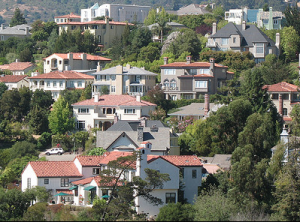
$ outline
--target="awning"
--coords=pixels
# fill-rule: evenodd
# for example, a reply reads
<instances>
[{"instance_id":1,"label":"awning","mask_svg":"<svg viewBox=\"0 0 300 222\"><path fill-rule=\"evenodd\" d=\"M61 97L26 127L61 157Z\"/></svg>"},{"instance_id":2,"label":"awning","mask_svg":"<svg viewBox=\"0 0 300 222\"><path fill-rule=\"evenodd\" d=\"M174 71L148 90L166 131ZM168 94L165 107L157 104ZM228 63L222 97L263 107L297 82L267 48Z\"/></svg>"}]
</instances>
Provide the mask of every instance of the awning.
<instances>
[{"instance_id":1,"label":"awning","mask_svg":"<svg viewBox=\"0 0 300 222\"><path fill-rule=\"evenodd\" d=\"M96 186L87 186L89 187L85 187L84 190L88 190L89 191L93 189L96 189Z\"/></svg>"},{"instance_id":2,"label":"awning","mask_svg":"<svg viewBox=\"0 0 300 222\"><path fill-rule=\"evenodd\" d=\"M73 186L69 188L69 190L73 190L78 188L78 186L76 185Z\"/></svg>"}]
</instances>

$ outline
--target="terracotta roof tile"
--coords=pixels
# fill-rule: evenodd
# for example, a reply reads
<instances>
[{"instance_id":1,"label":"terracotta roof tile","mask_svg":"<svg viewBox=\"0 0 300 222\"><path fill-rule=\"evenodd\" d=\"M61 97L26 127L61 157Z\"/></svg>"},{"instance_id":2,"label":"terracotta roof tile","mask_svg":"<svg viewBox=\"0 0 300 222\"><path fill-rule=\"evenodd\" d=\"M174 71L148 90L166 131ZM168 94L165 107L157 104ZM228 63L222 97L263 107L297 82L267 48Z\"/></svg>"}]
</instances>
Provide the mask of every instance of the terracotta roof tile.
<instances>
[{"instance_id":1,"label":"terracotta roof tile","mask_svg":"<svg viewBox=\"0 0 300 222\"><path fill-rule=\"evenodd\" d=\"M79 15L77 15L72 12L71 13L67 15L56 16L53 18L81 18L81 16Z\"/></svg>"},{"instance_id":2,"label":"terracotta roof tile","mask_svg":"<svg viewBox=\"0 0 300 222\"><path fill-rule=\"evenodd\" d=\"M73 194L72 190L66 189L56 189L56 193L59 194L57 193L62 193L62 192L70 195L74 195Z\"/></svg>"},{"instance_id":3,"label":"terracotta roof tile","mask_svg":"<svg viewBox=\"0 0 300 222\"><path fill-rule=\"evenodd\" d=\"M27 78L30 79L88 79L93 80L94 78L94 77L89 75L74 71L61 71L63 72L58 71L54 71L54 72L47 73L32 77Z\"/></svg>"},{"instance_id":4,"label":"terracotta roof tile","mask_svg":"<svg viewBox=\"0 0 300 222\"><path fill-rule=\"evenodd\" d=\"M114 185L115 184L115 180L113 179L108 183L101 183L101 176L97 176L95 177L94 178L95 182L96 182L98 187L110 187ZM124 185L123 184L123 181L118 181L117 185L120 186Z\"/></svg>"},{"instance_id":5,"label":"terracotta roof tile","mask_svg":"<svg viewBox=\"0 0 300 222\"><path fill-rule=\"evenodd\" d=\"M27 75L5 75L4 77L0 77L0 82L7 83L16 83L28 77Z\"/></svg>"},{"instance_id":6,"label":"terracotta roof tile","mask_svg":"<svg viewBox=\"0 0 300 222\"><path fill-rule=\"evenodd\" d=\"M30 67L32 67L35 65L30 62L12 62L14 63L10 63L8 68L11 72L12 71L24 70Z\"/></svg>"},{"instance_id":7,"label":"terracotta roof tile","mask_svg":"<svg viewBox=\"0 0 300 222\"><path fill-rule=\"evenodd\" d=\"M219 170L223 171L225 170L221 169L221 167L215 164L203 164L203 168L205 168L209 174L213 174L217 172Z\"/></svg>"},{"instance_id":8,"label":"terracotta roof tile","mask_svg":"<svg viewBox=\"0 0 300 222\"><path fill-rule=\"evenodd\" d=\"M25 168L23 171L28 167L28 165L31 165L37 176L38 177L82 177L82 176L79 172L73 161L35 161L33 162L29 162Z\"/></svg>"},{"instance_id":9,"label":"terracotta roof tile","mask_svg":"<svg viewBox=\"0 0 300 222\"><path fill-rule=\"evenodd\" d=\"M66 22L57 24L60 26L61 25L85 25L102 24L106 24L105 20L93 20L95 21L81 22ZM124 25L124 26L128 23L124 22L119 22L113 21L109 21L109 25ZM135 24L129 23L128 24L128 25L132 26Z\"/></svg>"},{"instance_id":10,"label":"terracotta roof tile","mask_svg":"<svg viewBox=\"0 0 300 222\"><path fill-rule=\"evenodd\" d=\"M111 59L100 56L93 55L89 54L85 54L87 55L87 60L96 61L111 61ZM55 53L45 58L42 59L44 60L48 58L53 55L56 55L63 59L68 59L68 54L64 53ZM73 60L82 60L81 55L84 53L72 53L73 55Z\"/></svg>"},{"instance_id":11,"label":"terracotta roof tile","mask_svg":"<svg viewBox=\"0 0 300 222\"><path fill-rule=\"evenodd\" d=\"M198 78L196 77L201 78L214 78L214 76L207 74L201 74L197 75L182 75L177 77L180 78Z\"/></svg>"},{"instance_id":12,"label":"terracotta roof tile","mask_svg":"<svg viewBox=\"0 0 300 222\"><path fill-rule=\"evenodd\" d=\"M284 116L283 119L285 121L292 121L292 118L290 117Z\"/></svg>"},{"instance_id":13,"label":"terracotta roof tile","mask_svg":"<svg viewBox=\"0 0 300 222\"><path fill-rule=\"evenodd\" d=\"M200 160L197 156L191 155L170 155L166 156L159 156L163 159L164 159L173 164L180 167L183 166L202 166L202 164Z\"/></svg>"},{"instance_id":14,"label":"terracotta roof tile","mask_svg":"<svg viewBox=\"0 0 300 222\"><path fill-rule=\"evenodd\" d=\"M72 104L74 106L87 106L91 105L108 106L156 106L158 105L142 100L141 101L141 102L136 101L136 98L132 96L128 95L103 95L99 97L99 101L97 102L94 101L94 98L82 101Z\"/></svg>"},{"instance_id":15,"label":"terracotta roof tile","mask_svg":"<svg viewBox=\"0 0 300 222\"><path fill-rule=\"evenodd\" d=\"M193 68L193 67L197 68L201 67L205 68L209 68L210 67L210 63L208 62L193 62L189 64L188 64L185 62L173 62L175 63L171 63L159 66L162 68L176 67L181 68ZM229 67L225 66L215 63L215 67L220 67L227 68Z\"/></svg>"},{"instance_id":16,"label":"terracotta roof tile","mask_svg":"<svg viewBox=\"0 0 300 222\"><path fill-rule=\"evenodd\" d=\"M73 184L76 185L83 185L88 184L92 181L94 177L88 177L90 178L86 178L79 180L70 182Z\"/></svg>"},{"instance_id":17,"label":"terracotta roof tile","mask_svg":"<svg viewBox=\"0 0 300 222\"><path fill-rule=\"evenodd\" d=\"M265 85L261 88L266 89L268 90L266 91L273 92L296 92L300 91L300 88L298 86L285 82L281 82L276 84L270 85Z\"/></svg>"}]
</instances>

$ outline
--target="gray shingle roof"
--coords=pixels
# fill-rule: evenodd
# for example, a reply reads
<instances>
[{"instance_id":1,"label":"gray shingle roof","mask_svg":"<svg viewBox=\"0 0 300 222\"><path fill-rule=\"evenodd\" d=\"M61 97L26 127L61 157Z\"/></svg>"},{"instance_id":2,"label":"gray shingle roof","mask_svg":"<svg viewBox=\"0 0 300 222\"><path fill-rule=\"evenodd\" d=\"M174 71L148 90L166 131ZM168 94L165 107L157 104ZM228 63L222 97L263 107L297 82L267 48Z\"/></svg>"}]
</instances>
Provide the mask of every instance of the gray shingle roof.
<instances>
[{"instance_id":1,"label":"gray shingle roof","mask_svg":"<svg viewBox=\"0 0 300 222\"><path fill-rule=\"evenodd\" d=\"M216 32L215 34L210 36L210 38L228 38L232 35L240 35L242 39L243 37L242 46L248 46L252 47L254 42L259 42L264 43L269 42L270 46L275 46L275 42L271 39L262 31L254 25L250 25L246 24L246 29L242 31L242 25L237 25L231 22L225 26L221 29Z\"/></svg>"},{"instance_id":2,"label":"gray shingle roof","mask_svg":"<svg viewBox=\"0 0 300 222\"><path fill-rule=\"evenodd\" d=\"M131 67L129 70L127 67L123 67L123 74L130 75L144 75L157 76L157 74L146 70L145 69L136 67ZM91 75L115 75L117 70L116 66L97 72L96 72Z\"/></svg>"},{"instance_id":3,"label":"gray shingle roof","mask_svg":"<svg viewBox=\"0 0 300 222\"><path fill-rule=\"evenodd\" d=\"M31 26L23 24L24 25L20 25L12 27L4 27L4 29L1 29L0 27L0 34L7 35L25 35L26 26L27 28L28 26L29 30L31 30ZM28 34L31 35L31 33Z\"/></svg>"},{"instance_id":4,"label":"gray shingle roof","mask_svg":"<svg viewBox=\"0 0 300 222\"><path fill-rule=\"evenodd\" d=\"M173 113L168 114L168 115L173 116L204 116L204 103L190 103L192 104L179 108L180 110ZM220 107L223 105L219 104L210 103L209 108L210 106L210 110L215 111Z\"/></svg>"}]
</instances>

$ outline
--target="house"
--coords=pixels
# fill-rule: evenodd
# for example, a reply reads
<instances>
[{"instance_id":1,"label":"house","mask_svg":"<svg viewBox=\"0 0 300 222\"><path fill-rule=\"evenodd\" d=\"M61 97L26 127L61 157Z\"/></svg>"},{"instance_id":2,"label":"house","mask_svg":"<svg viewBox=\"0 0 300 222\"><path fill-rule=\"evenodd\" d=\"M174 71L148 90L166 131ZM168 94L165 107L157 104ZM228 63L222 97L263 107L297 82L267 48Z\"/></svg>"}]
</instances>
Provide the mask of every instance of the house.
<instances>
[{"instance_id":1,"label":"house","mask_svg":"<svg viewBox=\"0 0 300 222\"><path fill-rule=\"evenodd\" d=\"M29 62L19 62L19 61L17 58L16 61L9 64L4 65L0 65L0 70L4 71L6 70L11 71L13 75L24 75L35 68L35 65L33 63Z\"/></svg>"},{"instance_id":2,"label":"house","mask_svg":"<svg viewBox=\"0 0 300 222\"><path fill-rule=\"evenodd\" d=\"M184 6L180 8L180 9L176 11L176 13L178 16L191 15L198 15L211 14L210 12L205 9L207 5L191 4L190 5ZM212 7L215 5L211 4Z\"/></svg>"},{"instance_id":3,"label":"house","mask_svg":"<svg viewBox=\"0 0 300 222\"><path fill-rule=\"evenodd\" d=\"M88 75L73 71L53 71L55 72L51 72L34 76L30 77L28 77L29 82L29 86L32 91L34 91L37 89L42 89L45 91L51 91L52 95L52 98L56 101L58 98L61 92L62 91L66 89L83 89L94 82L94 77Z\"/></svg>"},{"instance_id":4,"label":"house","mask_svg":"<svg viewBox=\"0 0 300 222\"><path fill-rule=\"evenodd\" d=\"M53 198L56 198L54 203L66 202L67 201L75 205L91 206L93 199L97 196L102 199L108 198L111 194L114 180L108 184L101 183L101 177L99 173L102 169L107 169L107 165L110 161L115 160L119 157L132 155L132 152L113 151L104 153L102 156L78 156L72 161L39 161L29 162L22 172L22 191L38 186L42 186L51 192ZM145 179L146 177L145 169L147 168L159 171L161 173L169 174L170 180L164 183L162 189L155 189L150 193L163 201L162 205L155 206L149 203L141 196L135 197L135 209L137 213L145 213L149 216L157 216L160 208L168 203L177 203L180 191L188 203L194 203L194 197L198 196L198 189L201 185L202 181L202 164L200 160L197 156L191 155L178 156L178 155L167 156L151 155L151 147L143 145L139 149L139 154L135 162L132 163L132 168L121 175L120 180L116 185L121 186L124 179L130 182L136 176ZM180 183L184 185L182 192L180 189ZM59 196L62 192L64 196Z\"/></svg>"},{"instance_id":5,"label":"house","mask_svg":"<svg viewBox=\"0 0 300 222\"><path fill-rule=\"evenodd\" d=\"M77 15L72 12L70 14L66 15L56 16L55 15L54 20L57 24L61 23L70 22L80 22L81 20L81 16L79 15Z\"/></svg>"},{"instance_id":6,"label":"house","mask_svg":"<svg viewBox=\"0 0 300 222\"><path fill-rule=\"evenodd\" d=\"M140 144L145 144L152 147L151 150L151 154L156 155L180 155L180 148L178 144L178 136L173 130L166 126L159 120L149 120L145 118L141 118L140 120L133 121L119 120L113 125L105 131L97 131L96 140L96 147L101 147L108 151L125 151L129 152L136 151L142 145Z\"/></svg>"},{"instance_id":7,"label":"house","mask_svg":"<svg viewBox=\"0 0 300 222\"><path fill-rule=\"evenodd\" d=\"M118 95L127 94L135 96L136 95L144 96L150 90L155 86L157 74L146 70L143 68L133 67L128 64L124 67L120 65L110 68L104 70L100 70L91 74L93 77L94 75L96 80L93 84L93 90L92 88L93 95L102 91L102 87L106 87L109 91L109 95Z\"/></svg>"},{"instance_id":8,"label":"house","mask_svg":"<svg viewBox=\"0 0 300 222\"><path fill-rule=\"evenodd\" d=\"M232 155L230 154L216 154L212 157L200 157L201 161L203 164L207 164L218 165L221 169L226 171L230 170L231 166L231 159Z\"/></svg>"},{"instance_id":9,"label":"house","mask_svg":"<svg viewBox=\"0 0 300 222\"><path fill-rule=\"evenodd\" d=\"M111 59L110 59L100 56L93 55L85 53L73 53L69 52L71 53L55 53L45 58L43 58L44 62L44 73L48 73L54 71L66 71L73 70L87 74L97 71L97 67L102 66L104 67L106 64L111 62Z\"/></svg>"},{"instance_id":10,"label":"house","mask_svg":"<svg viewBox=\"0 0 300 222\"><path fill-rule=\"evenodd\" d=\"M22 181L22 189L23 193L26 189L30 189L36 186L41 186L46 188L50 193L53 196L61 192L68 194L67 200L72 202L73 196L69 189L69 185L71 181L78 180L84 176L81 174L73 161L30 161L26 166L23 171L21 175ZM62 202L59 198L54 202Z\"/></svg>"},{"instance_id":11,"label":"house","mask_svg":"<svg viewBox=\"0 0 300 222\"><path fill-rule=\"evenodd\" d=\"M63 31L63 30L67 32L68 30L71 31L77 29L79 29L83 32L87 30L92 34L94 35L100 50L105 50L112 46L113 42L116 38L120 38L124 31L126 25L134 25L131 23L125 22L109 21L108 17L105 17L105 20L98 20L83 22L68 22L58 23L59 29L59 33L60 35Z\"/></svg>"},{"instance_id":12,"label":"house","mask_svg":"<svg viewBox=\"0 0 300 222\"><path fill-rule=\"evenodd\" d=\"M269 11L263 11L263 9L250 9L246 8L240 9L229 9L231 10L225 12L225 19L226 21L234 23L238 25L241 25L244 20L246 23L250 23L257 24L257 27L260 28L264 27L269 30L276 29L281 29L283 24L284 16L282 12L278 11L273 11L271 6L270 8L269 6Z\"/></svg>"},{"instance_id":13,"label":"house","mask_svg":"<svg viewBox=\"0 0 300 222\"><path fill-rule=\"evenodd\" d=\"M284 121L289 123L292 119L290 115L291 111L292 111L293 105L298 104L300 103L300 87L297 86L286 82L281 82L276 84L270 85L264 85L263 88L264 89L269 93L270 97L272 100L277 109L279 114L282 116Z\"/></svg>"},{"instance_id":14,"label":"house","mask_svg":"<svg viewBox=\"0 0 300 222\"><path fill-rule=\"evenodd\" d=\"M213 94L217 93L217 89L226 83L226 81L232 79L234 73L228 71L228 67L220 64L215 63L214 58L210 58L209 62L191 62L191 56L187 56L186 62L178 62L168 63L168 59L166 56L164 59L164 65L161 65L161 75L162 89L163 89L167 99L177 100L178 99L197 99L200 95L209 94Z\"/></svg>"},{"instance_id":15,"label":"house","mask_svg":"<svg viewBox=\"0 0 300 222\"><path fill-rule=\"evenodd\" d=\"M204 118L208 116L210 116L209 115L211 111L216 112L218 109L219 108L223 106L223 104L219 104L211 103L209 101L209 94L205 94L205 99L204 103L192 103L186 106L180 107L178 111L172 113L168 113L168 115L172 117L176 117L178 120L182 120L186 117L189 116L196 120Z\"/></svg>"},{"instance_id":16,"label":"house","mask_svg":"<svg viewBox=\"0 0 300 222\"><path fill-rule=\"evenodd\" d=\"M29 87L29 82L27 78L29 76L23 75L6 75L2 77L0 77L0 82L3 82L8 88L8 90L17 89L19 89L23 87Z\"/></svg>"},{"instance_id":17,"label":"house","mask_svg":"<svg viewBox=\"0 0 300 222\"><path fill-rule=\"evenodd\" d=\"M212 50L219 51L226 51L231 50L237 52L250 51L253 55L256 63L263 62L268 54L273 54L279 57L280 51L280 34L276 32L276 43L271 39L262 31L255 25L248 25L244 20L240 26L230 22L217 32L216 23L213 23L212 34L208 37L208 41L205 45Z\"/></svg>"},{"instance_id":18,"label":"house","mask_svg":"<svg viewBox=\"0 0 300 222\"><path fill-rule=\"evenodd\" d=\"M104 131L110 127L117 119L122 120L137 120L144 116L149 116L150 111L154 111L157 105L143 100L142 101L140 96L120 95L105 95L99 96L98 94L94 94L94 98L82 101L72 104L74 117L77 123L77 129L84 130L89 130L92 128L99 128Z\"/></svg>"},{"instance_id":19,"label":"house","mask_svg":"<svg viewBox=\"0 0 300 222\"><path fill-rule=\"evenodd\" d=\"M129 5L123 4L102 4L100 7L97 2L91 8L85 9L81 9L81 22L86 22L95 20L96 17L99 17L106 16L112 19L117 22L124 22L126 21L130 23L136 22L139 23L143 23L149 12L151 8L150 6Z\"/></svg>"},{"instance_id":20,"label":"house","mask_svg":"<svg viewBox=\"0 0 300 222\"><path fill-rule=\"evenodd\" d=\"M30 37L31 35L31 33L29 32L32 28L32 27L26 24L19 25L12 27L5 27L4 24L1 24L0 31L0 41L4 41L11 37L17 37L21 38Z\"/></svg>"}]
</instances>

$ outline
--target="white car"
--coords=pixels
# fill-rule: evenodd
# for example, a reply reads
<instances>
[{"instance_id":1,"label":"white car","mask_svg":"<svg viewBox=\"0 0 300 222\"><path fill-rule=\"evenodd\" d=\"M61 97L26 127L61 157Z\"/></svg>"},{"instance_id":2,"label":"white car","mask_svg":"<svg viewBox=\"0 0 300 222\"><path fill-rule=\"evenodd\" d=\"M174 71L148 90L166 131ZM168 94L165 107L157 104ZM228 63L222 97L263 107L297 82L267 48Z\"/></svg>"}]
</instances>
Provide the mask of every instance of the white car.
<instances>
[{"instance_id":1,"label":"white car","mask_svg":"<svg viewBox=\"0 0 300 222\"><path fill-rule=\"evenodd\" d=\"M47 155L51 155L56 154L62 155L64 152L65 151L61 148L53 148L48 150L44 153Z\"/></svg>"}]
</instances>

